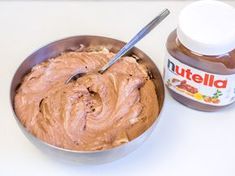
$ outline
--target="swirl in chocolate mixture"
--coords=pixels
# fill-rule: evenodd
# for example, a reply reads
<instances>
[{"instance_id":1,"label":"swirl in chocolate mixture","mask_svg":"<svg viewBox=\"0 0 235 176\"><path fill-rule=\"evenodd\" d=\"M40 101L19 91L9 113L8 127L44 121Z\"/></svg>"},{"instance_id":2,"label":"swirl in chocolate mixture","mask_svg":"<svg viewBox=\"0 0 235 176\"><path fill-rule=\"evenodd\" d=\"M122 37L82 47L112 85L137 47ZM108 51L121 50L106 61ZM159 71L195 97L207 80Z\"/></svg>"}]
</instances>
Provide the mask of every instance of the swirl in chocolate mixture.
<instances>
[{"instance_id":1,"label":"swirl in chocolate mixture","mask_svg":"<svg viewBox=\"0 0 235 176\"><path fill-rule=\"evenodd\" d=\"M138 136L146 130L153 122L159 112L159 108L156 94L154 84L149 78L145 66L137 63L133 57L123 57L103 74L92 73L106 63L115 54L105 51L77 52L70 52L64 53L57 57L46 61L33 67L30 73L25 76L20 87L17 91L15 98L15 109L18 117L27 130L42 140L56 146L68 149L83 151L100 150L111 148L127 142ZM92 72L67 84L64 83L70 76L78 72Z\"/></svg>"}]
</instances>

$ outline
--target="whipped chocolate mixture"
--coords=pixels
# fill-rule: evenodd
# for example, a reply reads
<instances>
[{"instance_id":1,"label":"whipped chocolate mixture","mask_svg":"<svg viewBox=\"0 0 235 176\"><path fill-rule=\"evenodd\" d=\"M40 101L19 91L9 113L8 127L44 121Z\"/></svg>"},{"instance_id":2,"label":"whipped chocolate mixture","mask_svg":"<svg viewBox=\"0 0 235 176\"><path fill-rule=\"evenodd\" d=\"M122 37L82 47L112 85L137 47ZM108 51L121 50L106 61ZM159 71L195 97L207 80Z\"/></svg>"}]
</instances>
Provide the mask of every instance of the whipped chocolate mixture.
<instances>
[{"instance_id":1,"label":"whipped chocolate mixture","mask_svg":"<svg viewBox=\"0 0 235 176\"><path fill-rule=\"evenodd\" d=\"M153 122L159 112L159 108L155 88L153 82L149 79L146 68L142 65L138 64L133 57L124 57L116 63L102 75L94 72L106 63L114 54L106 50L101 51L81 52L68 52L37 65L33 67L30 73L25 76L15 98L15 110L17 115L27 130L42 140L59 147L81 151L88 150L100 150L114 147L131 140L143 133ZM69 77L78 72L92 72L67 84L64 83Z\"/></svg>"}]
</instances>

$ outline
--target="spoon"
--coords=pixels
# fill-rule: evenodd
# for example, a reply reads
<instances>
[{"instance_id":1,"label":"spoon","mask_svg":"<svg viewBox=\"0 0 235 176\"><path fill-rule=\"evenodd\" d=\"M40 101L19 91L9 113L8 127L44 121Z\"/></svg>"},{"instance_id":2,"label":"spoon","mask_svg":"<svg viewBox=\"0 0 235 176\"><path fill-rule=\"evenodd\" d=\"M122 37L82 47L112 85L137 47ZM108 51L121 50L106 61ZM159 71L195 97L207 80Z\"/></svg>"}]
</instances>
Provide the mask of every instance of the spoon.
<instances>
[{"instance_id":1,"label":"spoon","mask_svg":"<svg viewBox=\"0 0 235 176\"><path fill-rule=\"evenodd\" d=\"M98 73L102 74L103 73L118 60L131 49L133 48L135 44L139 41L145 36L153 29L164 19L170 14L170 11L168 9L164 9L161 13L150 22L144 27L122 48L120 50L113 58L98 71ZM66 84L70 82L71 80L75 80L82 76L83 76L88 73L77 73L73 75L65 82Z\"/></svg>"}]
</instances>

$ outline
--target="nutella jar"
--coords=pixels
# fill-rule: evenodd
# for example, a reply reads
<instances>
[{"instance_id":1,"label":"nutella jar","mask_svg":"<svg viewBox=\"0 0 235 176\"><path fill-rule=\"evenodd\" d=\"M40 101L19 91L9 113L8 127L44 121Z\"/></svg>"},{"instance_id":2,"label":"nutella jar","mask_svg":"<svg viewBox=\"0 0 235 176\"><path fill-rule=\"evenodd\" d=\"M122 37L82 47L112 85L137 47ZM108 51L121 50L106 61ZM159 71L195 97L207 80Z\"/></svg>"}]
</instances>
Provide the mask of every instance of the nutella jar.
<instances>
[{"instance_id":1,"label":"nutella jar","mask_svg":"<svg viewBox=\"0 0 235 176\"><path fill-rule=\"evenodd\" d=\"M167 51L165 59L164 78L165 83L172 97L181 103L187 106L198 110L207 111L215 111L231 104L235 101L235 8L219 1L206 0L204 1L198 1L189 5L182 10L179 17L177 29L172 32L169 36L166 43Z\"/></svg>"}]
</instances>

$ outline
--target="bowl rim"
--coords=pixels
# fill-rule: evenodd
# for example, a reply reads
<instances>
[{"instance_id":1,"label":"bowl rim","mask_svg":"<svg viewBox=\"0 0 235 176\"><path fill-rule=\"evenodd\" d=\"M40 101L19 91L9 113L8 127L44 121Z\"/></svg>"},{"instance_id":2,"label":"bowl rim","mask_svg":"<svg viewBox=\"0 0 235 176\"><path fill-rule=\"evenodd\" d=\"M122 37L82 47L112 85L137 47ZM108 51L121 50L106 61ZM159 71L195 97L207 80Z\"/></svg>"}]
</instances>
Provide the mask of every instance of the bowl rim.
<instances>
[{"instance_id":1,"label":"bowl rim","mask_svg":"<svg viewBox=\"0 0 235 176\"><path fill-rule=\"evenodd\" d=\"M162 90L163 96L162 103L161 107L159 104L159 112L154 121L144 132L130 141L114 147L106 149L98 150L85 151L81 150L73 150L60 147L51 144L46 142L39 138L38 138L27 130L27 128L22 124L17 116L17 115L14 108L14 96L12 101L13 82L17 72L19 71L22 66L24 62L30 58L40 50L42 50L51 46L57 43L75 38L84 37L92 38L92 37L110 40L117 42L121 44L126 44L126 42L113 38L97 35L75 35L73 36L65 37L58 40L55 40L49 43L44 45L39 48L34 50L31 54L24 58L15 70L14 73L11 78L10 87L9 97L10 99L10 104L11 110L17 123L21 130L41 144L42 144L50 148L65 152L81 154L91 154L98 153L111 152L111 151L125 147L125 146L135 142L136 141L140 138L144 136L145 133L147 133L152 130L159 121L160 118L162 114L163 108L165 104L165 94L166 90L165 85L163 79L163 77L154 61L144 52L138 48L137 47L133 47L130 51L135 50L142 53L153 63L156 68L158 73L160 76L160 80L162 84L163 88ZM48 58L44 60L51 59L49 58Z\"/></svg>"}]
</instances>

